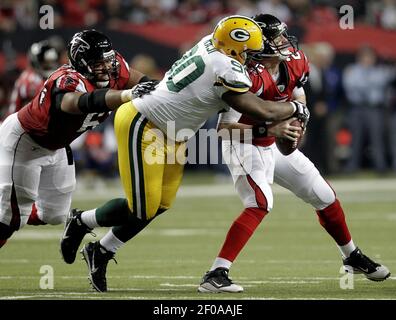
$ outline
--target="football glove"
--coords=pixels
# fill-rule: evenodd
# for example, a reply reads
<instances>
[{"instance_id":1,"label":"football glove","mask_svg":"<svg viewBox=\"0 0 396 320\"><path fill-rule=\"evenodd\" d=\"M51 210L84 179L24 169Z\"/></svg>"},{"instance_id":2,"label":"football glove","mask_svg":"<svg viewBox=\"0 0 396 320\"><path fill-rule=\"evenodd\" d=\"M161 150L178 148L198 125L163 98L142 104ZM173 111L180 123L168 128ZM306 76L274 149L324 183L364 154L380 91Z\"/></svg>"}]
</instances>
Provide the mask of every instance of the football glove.
<instances>
[{"instance_id":1,"label":"football glove","mask_svg":"<svg viewBox=\"0 0 396 320\"><path fill-rule=\"evenodd\" d=\"M144 95L148 94L154 90L160 81L158 80L150 80L150 81L139 83L132 88L132 99L138 98L143 96Z\"/></svg>"},{"instance_id":2,"label":"football glove","mask_svg":"<svg viewBox=\"0 0 396 320\"><path fill-rule=\"evenodd\" d=\"M303 103L297 100L292 100L294 101L289 101L295 106L296 110L292 116L297 118L299 120L304 124L304 128L306 127L310 117L310 113L306 105Z\"/></svg>"}]
</instances>

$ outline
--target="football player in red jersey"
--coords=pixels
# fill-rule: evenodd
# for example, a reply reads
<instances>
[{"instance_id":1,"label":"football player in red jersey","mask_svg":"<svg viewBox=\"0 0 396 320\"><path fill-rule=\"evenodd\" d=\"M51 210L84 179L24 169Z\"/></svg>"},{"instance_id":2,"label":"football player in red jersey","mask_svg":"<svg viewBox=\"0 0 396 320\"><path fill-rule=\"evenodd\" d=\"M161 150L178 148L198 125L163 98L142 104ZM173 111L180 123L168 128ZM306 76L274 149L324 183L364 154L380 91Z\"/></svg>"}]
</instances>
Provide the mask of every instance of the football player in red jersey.
<instances>
[{"instance_id":1,"label":"football player in red jersey","mask_svg":"<svg viewBox=\"0 0 396 320\"><path fill-rule=\"evenodd\" d=\"M69 64L62 66L52 73L42 86L39 93L27 105L17 112L7 117L0 127L0 248L13 233L23 227L29 219L38 221L36 223L60 224L64 222L70 208L72 193L75 187L75 169L71 150L69 144L87 130L94 128L108 117L111 111L132 98L132 87L149 79L141 73L131 69L120 54L113 49L109 38L96 30L85 30L74 35L68 46Z\"/></svg>"},{"instance_id":2,"label":"football player in red jersey","mask_svg":"<svg viewBox=\"0 0 396 320\"><path fill-rule=\"evenodd\" d=\"M53 72L60 66L61 62L60 63L61 53L47 40L43 40L32 44L28 53L29 67L24 71L20 75L15 83L11 96L10 106L8 111L8 115L18 111L33 98L40 90L44 82L50 75Z\"/></svg>"},{"instance_id":3,"label":"football player in red jersey","mask_svg":"<svg viewBox=\"0 0 396 320\"><path fill-rule=\"evenodd\" d=\"M291 119L275 126L258 122L233 110L220 116L218 129L242 129L252 128L253 136L252 145L231 141L223 141L223 152L226 157L231 157L228 165L234 181L235 187L244 205L245 209L233 223L229 230L224 243L210 270L204 276L198 290L202 292L242 292L244 288L232 282L228 275L230 267L264 217L273 207L273 197L270 185L274 182L290 190L297 196L314 207L317 213L320 223L335 241L341 252L345 271L355 273L363 273L369 280L382 281L391 275L388 268L373 261L362 253L354 244L348 229L342 207L333 190L321 175L312 162L297 149L288 156L282 155L274 142L279 130L293 130L290 126ZM270 14L260 14L254 18L262 28L263 34L266 38L264 50L252 56L253 63L248 71L253 83L250 90L263 99L275 101L287 101L295 99L305 103L304 83L308 80L309 68L307 58L301 50L297 50L297 38L288 35L286 25ZM239 154L234 150L243 150L243 159L238 158Z\"/></svg>"}]
</instances>

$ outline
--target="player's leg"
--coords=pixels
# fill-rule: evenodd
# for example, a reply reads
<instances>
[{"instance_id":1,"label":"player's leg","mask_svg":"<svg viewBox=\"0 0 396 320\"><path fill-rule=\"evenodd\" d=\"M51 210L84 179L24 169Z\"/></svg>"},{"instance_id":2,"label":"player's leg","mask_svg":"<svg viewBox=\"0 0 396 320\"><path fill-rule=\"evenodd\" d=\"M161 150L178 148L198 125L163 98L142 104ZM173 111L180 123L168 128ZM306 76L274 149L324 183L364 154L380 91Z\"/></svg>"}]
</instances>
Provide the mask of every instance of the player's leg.
<instances>
[{"instance_id":1,"label":"player's leg","mask_svg":"<svg viewBox=\"0 0 396 320\"><path fill-rule=\"evenodd\" d=\"M167 147L165 168L164 168L161 197L160 206L157 215L161 214L170 208L176 197L177 192L181 183L183 176L184 169L184 165L186 161L186 143L177 143Z\"/></svg>"},{"instance_id":2,"label":"player's leg","mask_svg":"<svg viewBox=\"0 0 396 320\"><path fill-rule=\"evenodd\" d=\"M274 146L275 158L275 164L274 181L278 184L288 189L300 198L314 207L316 211L321 225L335 241L343 257L344 265L352 264L356 268L369 271L364 272L369 279L376 280L383 280L390 275L386 267L380 265L372 261L361 253L361 252L355 245L350 234L342 207L333 190L321 175L312 162L303 154L298 150L287 156L282 155Z\"/></svg>"},{"instance_id":3,"label":"player's leg","mask_svg":"<svg viewBox=\"0 0 396 320\"><path fill-rule=\"evenodd\" d=\"M91 218L91 227L99 226L100 221L107 225L111 223L114 227L99 241L85 245L81 251L89 269L89 278L94 289L100 292L107 291L106 270L108 261L114 256L115 252L147 226L155 216L160 206L162 182L164 167L163 159L164 155L163 135L136 110L129 102L118 109L115 119L115 130L118 146L119 169L122 183L127 201L122 202L117 200L102 206L93 212L81 214L81 220L89 224L88 220L90 215L95 217L96 222ZM151 147L160 141L159 145L154 151ZM116 206L118 213L114 210Z\"/></svg>"},{"instance_id":4,"label":"player's leg","mask_svg":"<svg viewBox=\"0 0 396 320\"><path fill-rule=\"evenodd\" d=\"M39 188L37 202L36 200L37 215L40 220L47 224L56 225L64 223L70 209L72 199L72 195L76 184L74 163L72 159L68 157L65 149L58 149L51 158L52 165L44 166L41 172Z\"/></svg>"},{"instance_id":5,"label":"player's leg","mask_svg":"<svg viewBox=\"0 0 396 320\"><path fill-rule=\"evenodd\" d=\"M274 163L271 149L259 148L246 144L233 144L223 143L223 155L225 159L229 159L228 166L232 175L236 189L242 201L245 208L239 216L233 222L226 236L226 238L218 255L209 271L204 277L198 289L201 292L239 292L244 291L242 287L233 283L228 277L228 272L232 264L247 243L262 220L272 207L273 201L272 191L270 185L272 183Z\"/></svg>"},{"instance_id":6,"label":"player's leg","mask_svg":"<svg viewBox=\"0 0 396 320\"><path fill-rule=\"evenodd\" d=\"M91 243L84 246L82 252L90 270L90 279L93 286L96 290L102 292L107 290L107 286L105 274L107 263L114 255L117 250L134 237L150 223L154 218L168 209L173 201L182 178L184 163L167 164L167 158L169 155L169 150L175 149L165 145L161 134L153 137L152 125L148 124L143 133L147 134L146 138L140 139L144 143L141 147L142 161L137 160L142 166L140 183L140 187L144 189L140 191L141 202L137 201L139 193L128 199L131 204L128 208L128 203L126 200L124 205L129 212L129 217L127 222L113 227L99 242ZM122 170L124 164L120 163L121 178L125 178L124 187L125 189L129 188L128 181L132 181L133 176L127 177L129 173L128 170ZM93 259L100 265L98 271L93 271L91 267ZM141 218L131 213L132 209L142 213ZM184 149L180 147L182 154L184 157ZM144 205L139 211L139 203ZM179 148L178 143L175 148ZM134 191L132 186L131 192Z\"/></svg>"},{"instance_id":7,"label":"player's leg","mask_svg":"<svg viewBox=\"0 0 396 320\"><path fill-rule=\"evenodd\" d=\"M162 195L162 186L164 177L165 161L165 147L163 134L159 131L140 114L135 111L135 130L133 121L128 132L122 133L120 121L125 121L126 117L123 113L125 110L129 115L131 107L124 109L121 107L116 116L116 124L115 128L119 147L119 167L121 179L127 200L126 204L128 211L127 220L122 223L114 224L112 229L100 242L103 247L113 252L117 250L125 243L131 239L148 225L156 215L159 209ZM125 135L128 136L129 141L125 141Z\"/></svg>"},{"instance_id":8,"label":"player's leg","mask_svg":"<svg viewBox=\"0 0 396 320\"><path fill-rule=\"evenodd\" d=\"M153 126L129 103L121 106L118 110L115 117L115 130L118 146L118 154L119 170L126 199L112 199L99 208L85 211L74 209L65 225L65 230L61 242L61 252L66 263L74 263L76 253L84 235L96 227L102 226L125 226L120 231L118 227L109 233L102 242L112 242L109 247L114 246L114 243L124 243L125 239L140 232L148 223L158 209L160 201L163 169L164 165L160 163L155 163L151 165L144 155L147 144L144 140ZM137 223L139 219L144 223ZM134 215L138 220L131 218ZM116 238L117 235L122 239Z\"/></svg>"},{"instance_id":9,"label":"player's leg","mask_svg":"<svg viewBox=\"0 0 396 320\"><path fill-rule=\"evenodd\" d=\"M10 115L0 127L0 226L0 242L1 246L5 244L6 240L11 236L13 232L23 227L26 223L37 195L41 168L40 160L46 156L28 136L21 127L16 115Z\"/></svg>"}]
</instances>

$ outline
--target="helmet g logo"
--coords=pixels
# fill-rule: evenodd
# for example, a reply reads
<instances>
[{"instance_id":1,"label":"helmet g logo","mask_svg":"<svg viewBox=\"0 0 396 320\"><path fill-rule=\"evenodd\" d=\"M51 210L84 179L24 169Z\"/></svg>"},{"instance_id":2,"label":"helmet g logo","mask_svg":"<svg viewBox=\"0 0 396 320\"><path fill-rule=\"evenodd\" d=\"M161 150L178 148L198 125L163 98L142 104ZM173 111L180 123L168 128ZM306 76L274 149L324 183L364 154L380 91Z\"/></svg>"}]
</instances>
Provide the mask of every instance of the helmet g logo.
<instances>
[{"instance_id":1,"label":"helmet g logo","mask_svg":"<svg viewBox=\"0 0 396 320\"><path fill-rule=\"evenodd\" d=\"M246 30L245 29L237 28L238 29L233 29L230 33L230 37L234 40L240 42L244 42L250 39L250 33Z\"/></svg>"},{"instance_id":2,"label":"helmet g logo","mask_svg":"<svg viewBox=\"0 0 396 320\"><path fill-rule=\"evenodd\" d=\"M83 52L86 50L90 49L90 45L84 40L81 38L77 36L71 40L70 49L70 53L73 60L75 60L78 53Z\"/></svg>"}]
</instances>

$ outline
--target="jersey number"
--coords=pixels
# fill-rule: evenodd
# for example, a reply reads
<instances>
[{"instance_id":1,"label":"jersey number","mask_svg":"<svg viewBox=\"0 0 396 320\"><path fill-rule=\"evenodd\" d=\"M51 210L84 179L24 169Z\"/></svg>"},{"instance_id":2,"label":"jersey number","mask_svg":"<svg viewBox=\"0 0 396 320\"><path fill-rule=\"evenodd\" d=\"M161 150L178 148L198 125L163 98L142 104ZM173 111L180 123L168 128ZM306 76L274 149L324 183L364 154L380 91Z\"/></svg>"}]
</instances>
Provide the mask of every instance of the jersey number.
<instances>
[{"instance_id":1,"label":"jersey number","mask_svg":"<svg viewBox=\"0 0 396 320\"><path fill-rule=\"evenodd\" d=\"M100 121L97 119L101 117L106 114L104 113L98 113L100 114L95 113L91 113L87 115L82 125L77 131L78 132L85 132L85 131L93 129L95 127L100 124Z\"/></svg>"},{"instance_id":2,"label":"jersey number","mask_svg":"<svg viewBox=\"0 0 396 320\"><path fill-rule=\"evenodd\" d=\"M196 52L199 47L196 46L185 54L183 57L174 64L169 72L168 76L168 80L166 83L168 90L174 92L179 92L198 78L204 73L205 68L205 64L201 56L191 56Z\"/></svg>"},{"instance_id":3,"label":"jersey number","mask_svg":"<svg viewBox=\"0 0 396 320\"><path fill-rule=\"evenodd\" d=\"M302 58L300 52L295 52L295 53L289 56L286 60L287 61L291 61L291 57L296 60L300 60Z\"/></svg>"}]
</instances>

